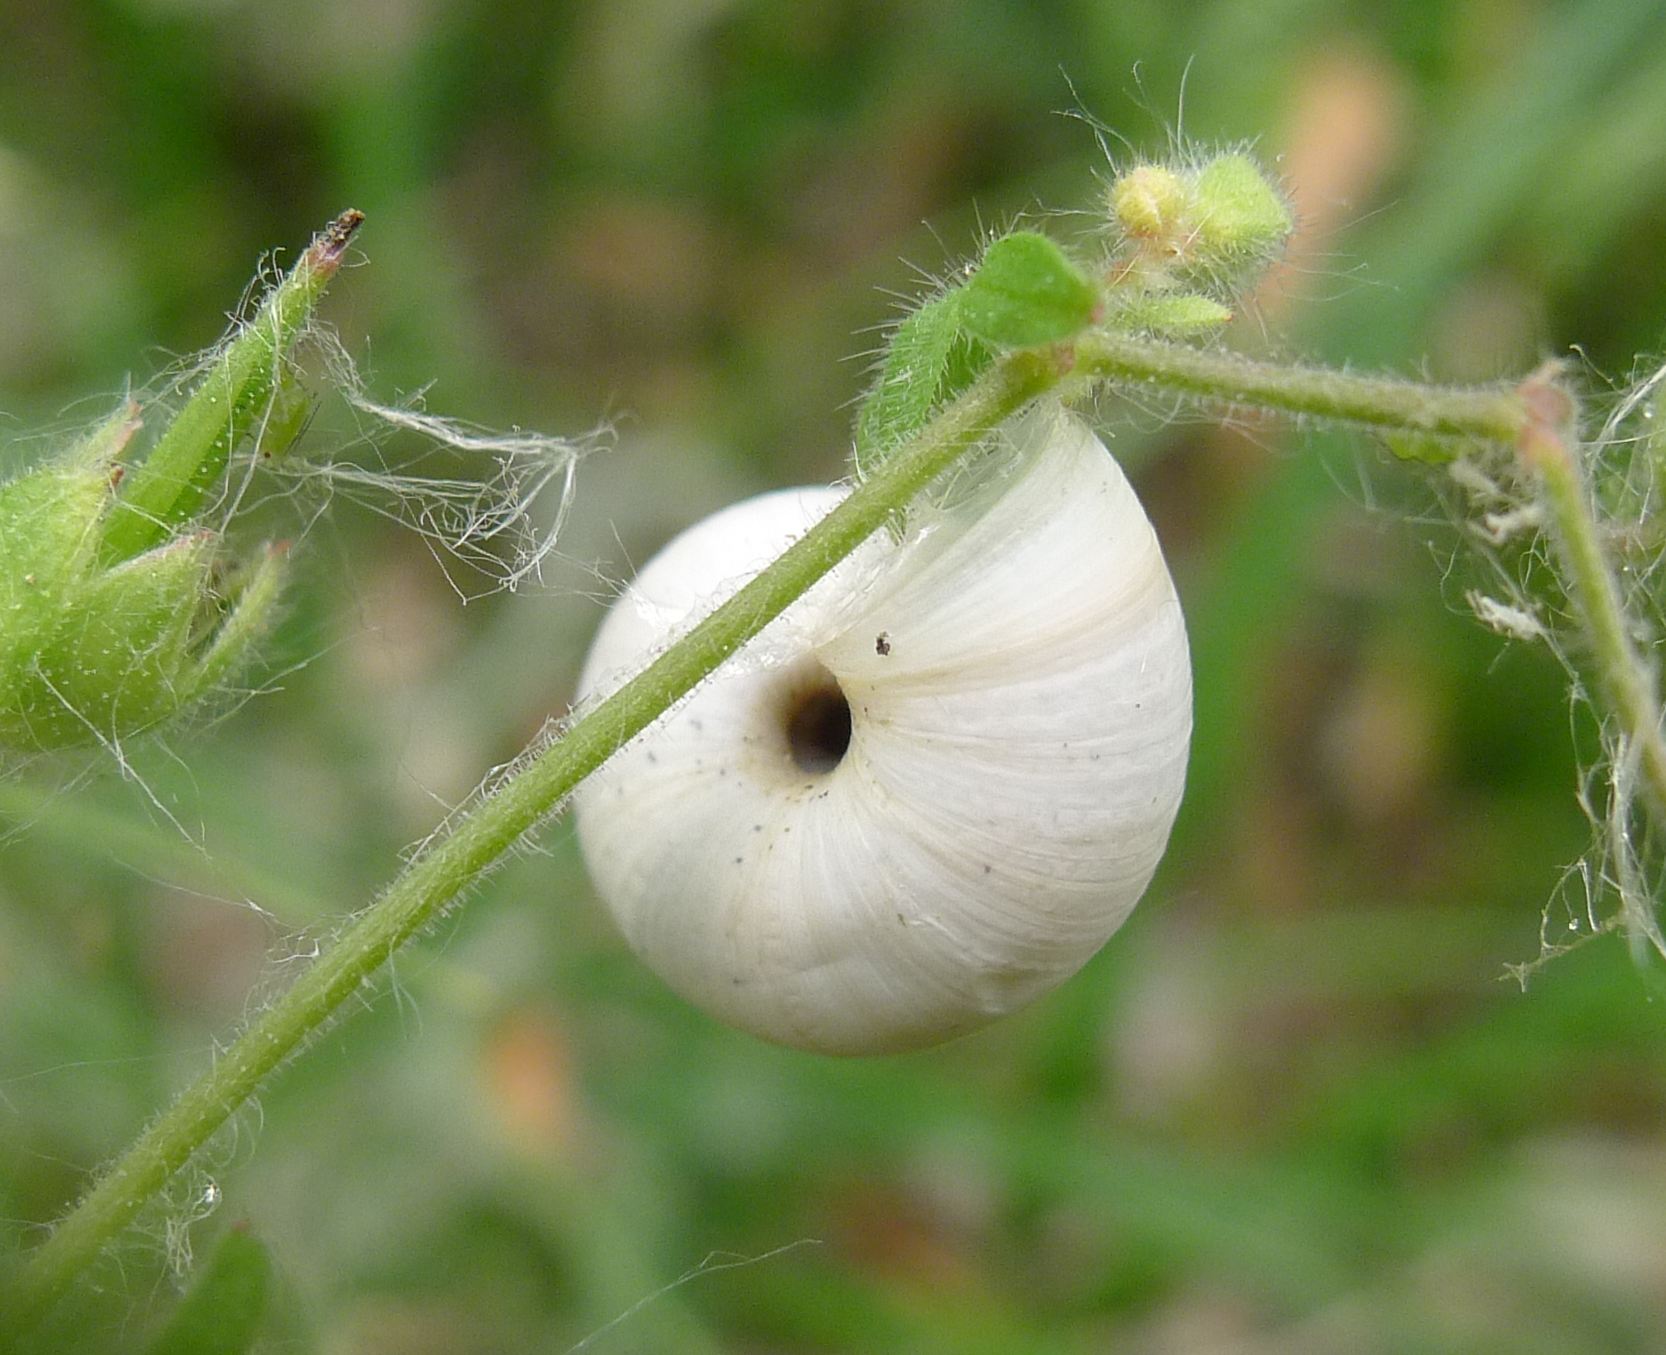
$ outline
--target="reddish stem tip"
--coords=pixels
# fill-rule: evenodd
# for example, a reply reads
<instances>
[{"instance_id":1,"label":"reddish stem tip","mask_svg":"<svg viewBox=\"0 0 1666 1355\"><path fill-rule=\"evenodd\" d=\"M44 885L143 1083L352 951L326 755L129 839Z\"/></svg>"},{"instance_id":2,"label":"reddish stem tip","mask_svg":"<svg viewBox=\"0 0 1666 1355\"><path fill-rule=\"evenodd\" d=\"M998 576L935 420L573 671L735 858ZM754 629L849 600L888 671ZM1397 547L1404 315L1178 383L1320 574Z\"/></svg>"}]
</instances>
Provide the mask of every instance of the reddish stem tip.
<instances>
[{"instance_id":1,"label":"reddish stem tip","mask_svg":"<svg viewBox=\"0 0 1666 1355\"><path fill-rule=\"evenodd\" d=\"M349 243L365 219L364 213L356 209L349 209L343 212L315 236L308 250L308 262L314 268L328 268L333 270L339 263Z\"/></svg>"},{"instance_id":2,"label":"reddish stem tip","mask_svg":"<svg viewBox=\"0 0 1666 1355\"><path fill-rule=\"evenodd\" d=\"M1518 449L1525 463L1541 472L1557 462L1572 464L1572 445L1576 409L1573 397L1561 380L1562 372L1560 364L1553 362L1543 365L1516 389L1526 417L1518 435Z\"/></svg>"}]
</instances>

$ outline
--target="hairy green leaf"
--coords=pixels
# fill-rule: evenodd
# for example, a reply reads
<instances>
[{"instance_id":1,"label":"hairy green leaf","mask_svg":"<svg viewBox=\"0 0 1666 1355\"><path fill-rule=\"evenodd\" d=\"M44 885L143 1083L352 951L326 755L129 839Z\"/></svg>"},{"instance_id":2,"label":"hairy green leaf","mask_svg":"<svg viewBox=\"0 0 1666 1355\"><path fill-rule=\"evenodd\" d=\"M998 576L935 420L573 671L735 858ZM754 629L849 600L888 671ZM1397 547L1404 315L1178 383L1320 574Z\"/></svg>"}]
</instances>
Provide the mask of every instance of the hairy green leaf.
<instances>
[{"instance_id":1,"label":"hairy green leaf","mask_svg":"<svg viewBox=\"0 0 1666 1355\"><path fill-rule=\"evenodd\" d=\"M909 316L894 332L879 379L858 415L855 460L858 473L866 475L890 452L925 425L936 408L966 388L987 365L992 355L986 346L964 332L960 318L961 293L954 292L933 300Z\"/></svg>"},{"instance_id":2,"label":"hairy green leaf","mask_svg":"<svg viewBox=\"0 0 1666 1355\"><path fill-rule=\"evenodd\" d=\"M1000 348L1031 347L1069 339L1093 323L1101 301L1098 288L1049 237L1035 232L1017 232L995 241L986 252L982 264L960 293L960 322L969 334Z\"/></svg>"}]
</instances>

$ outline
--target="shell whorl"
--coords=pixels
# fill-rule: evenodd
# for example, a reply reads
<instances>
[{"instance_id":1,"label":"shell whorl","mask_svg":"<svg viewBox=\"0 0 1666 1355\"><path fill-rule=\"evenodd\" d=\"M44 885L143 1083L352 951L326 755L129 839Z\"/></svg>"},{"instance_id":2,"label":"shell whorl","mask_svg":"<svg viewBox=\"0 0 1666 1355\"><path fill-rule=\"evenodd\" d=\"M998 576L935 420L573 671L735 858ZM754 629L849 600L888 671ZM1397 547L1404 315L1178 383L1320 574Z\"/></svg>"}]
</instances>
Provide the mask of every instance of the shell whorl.
<instances>
[{"instance_id":1,"label":"shell whorl","mask_svg":"<svg viewBox=\"0 0 1666 1355\"><path fill-rule=\"evenodd\" d=\"M1117 464L1085 424L1055 409L1023 419L974 489L949 506L920 511L901 541L880 533L784 613L669 716L628 745L579 792L578 839L598 890L630 946L679 993L727 1022L779 1043L835 1054L916 1048L961 1034L1038 997L1076 971L1124 921L1155 870L1179 804L1191 724L1190 662L1178 599L1150 524ZM603 696L748 579L839 500L839 489L776 491L723 510L681 534L644 568L604 621L580 679L583 699Z\"/></svg>"}]
</instances>

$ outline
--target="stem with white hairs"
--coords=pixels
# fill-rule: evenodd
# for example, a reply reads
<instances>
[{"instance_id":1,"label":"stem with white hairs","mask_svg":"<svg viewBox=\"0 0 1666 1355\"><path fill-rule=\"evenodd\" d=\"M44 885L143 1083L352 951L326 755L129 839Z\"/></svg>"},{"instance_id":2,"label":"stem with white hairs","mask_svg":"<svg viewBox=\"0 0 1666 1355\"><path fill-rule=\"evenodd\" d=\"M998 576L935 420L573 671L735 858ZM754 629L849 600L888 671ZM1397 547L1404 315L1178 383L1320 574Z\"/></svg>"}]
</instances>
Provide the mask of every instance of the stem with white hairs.
<instances>
[{"instance_id":1,"label":"stem with white hairs","mask_svg":"<svg viewBox=\"0 0 1666 1355\"><path fill-rule=\"evenodd\" d=\"M1384 431L1508 443L1537 425L1522 394L1503 388L1434 388L1313 369L1276 367L1162 342L1093 333L1074 343L1014 351L1002 356L892 453L836 508L736 594L618 691L533 755L500 788L430 844L335 941L96 1182L19 1271L1 1309L0 1325L22 1332L38 1324L71 1283L281 1064L327 1024L408 940L432 923L614 752L655 721L1007 418L1064 381L1127 384L1207 402L1365 425Z\"/></svg>"}]
</instances>

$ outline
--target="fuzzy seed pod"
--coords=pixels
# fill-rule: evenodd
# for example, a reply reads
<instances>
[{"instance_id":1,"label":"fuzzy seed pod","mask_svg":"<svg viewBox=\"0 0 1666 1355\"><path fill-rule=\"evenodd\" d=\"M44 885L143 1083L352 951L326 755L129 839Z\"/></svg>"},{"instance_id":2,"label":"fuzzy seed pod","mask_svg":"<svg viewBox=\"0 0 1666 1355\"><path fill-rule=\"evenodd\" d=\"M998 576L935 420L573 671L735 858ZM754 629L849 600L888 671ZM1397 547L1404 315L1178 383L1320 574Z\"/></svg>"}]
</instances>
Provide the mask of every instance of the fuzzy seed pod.
<instances>
[{"instance_id":1,"label":"fuzzy seed pod","mask_svg":"<svg viewBox=\"0 0 1666 1355\"><path fill-rule=\"evenodd\" d=\"M971 1030L1044 994L1076 971L1124 921L1158 865L1180 800L1191 722L1190 663L1178 599L1150 524L1114 459L1085 425L1057 409L1033 413L991 449L976 486L945 505L915 511L901 540L881 532L795 604L669 716L623 749L578 795L578 836L595 884L629 945L678 992L718 1017L768 1040L824 1053L875 1053L921 1047ZM644 568L604 621L580 682L584 699L605 695L749 578L839 501L839 489L807 488L770 493L723 510L680 535Z\"/></svg>"}]
</instances>

